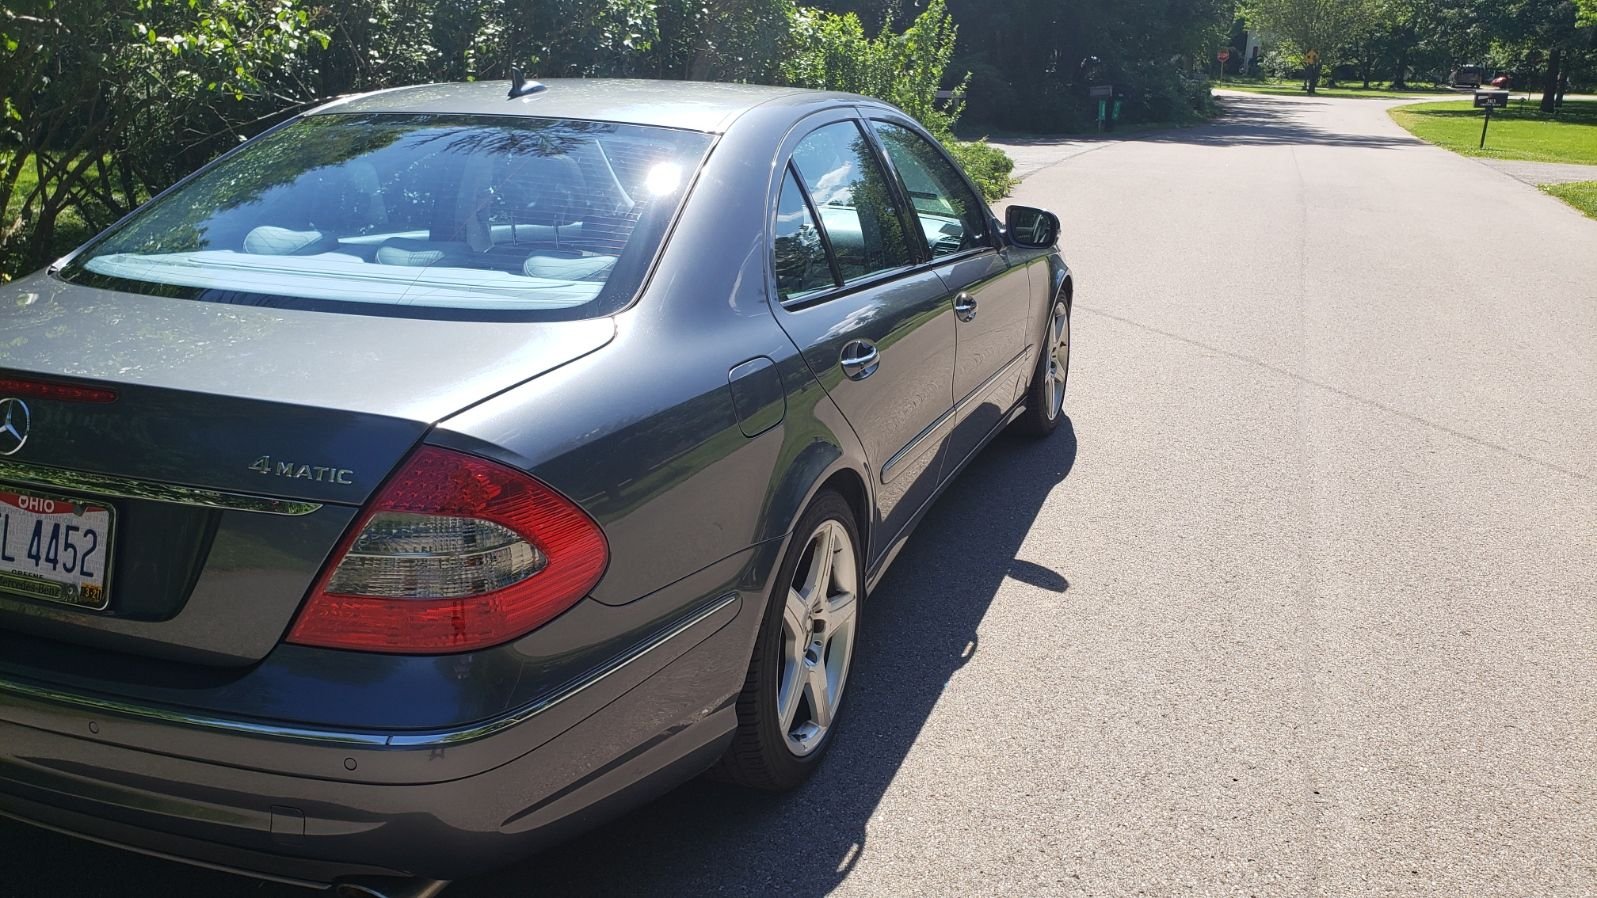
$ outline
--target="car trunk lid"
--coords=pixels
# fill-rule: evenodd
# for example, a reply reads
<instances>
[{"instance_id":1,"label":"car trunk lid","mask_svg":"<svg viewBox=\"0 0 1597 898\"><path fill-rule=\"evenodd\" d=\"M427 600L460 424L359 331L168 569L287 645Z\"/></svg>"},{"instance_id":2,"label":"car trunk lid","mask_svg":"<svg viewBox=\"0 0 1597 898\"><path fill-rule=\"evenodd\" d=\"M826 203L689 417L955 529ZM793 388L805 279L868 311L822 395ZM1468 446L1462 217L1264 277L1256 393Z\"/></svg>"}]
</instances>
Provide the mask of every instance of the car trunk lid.
<instances>
[{"instance_id":1,"label":"car trunk lid","mask_svg":"<svg viewBox=\"0 0 1597 898\"><path fill-rule=\"evenodd\" d=\"M539 323L428 320L271 309L108 292L36 276L0 290L0 375L18 380L86 385L116 392L112 402L85 402L42 394L28 398L27 442L0 459L0 490L60 497L111 509L107 607L99 610L0 592L0 625L54 638L204 663L241 664L261 658L279 641L316 574L359 507L437 420L603 346L615 333L610 319Z\"/></svg>"}]
</instances>

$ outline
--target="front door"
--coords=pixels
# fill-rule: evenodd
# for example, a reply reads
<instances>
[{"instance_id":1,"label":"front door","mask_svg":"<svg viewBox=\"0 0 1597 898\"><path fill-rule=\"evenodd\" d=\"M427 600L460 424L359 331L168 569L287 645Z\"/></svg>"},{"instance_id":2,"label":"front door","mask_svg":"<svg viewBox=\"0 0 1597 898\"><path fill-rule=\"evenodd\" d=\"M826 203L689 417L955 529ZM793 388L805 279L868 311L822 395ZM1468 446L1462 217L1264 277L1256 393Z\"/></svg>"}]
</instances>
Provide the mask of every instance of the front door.
<instances>
[{"instance_id":1,"label":"front door","mask_svg":"<svg viewBox=\"0 0 1597 898\"><path fill-rule=\"evenodd\" d=\"M876 119L871 123L914 211L933 266L947 290L948 302L956 316L957 349L953 380L956 425L945 469L950 472L982 443L1022 393L1029 322L1033 320L1029 275L1023 267L1012 267L995 234L988 209L940 149L907 125Z\"/></svg>"},{"instance_id":2,"label":"front door","mask_svg":"<svg viewBox=\"0 0 1597 898\"><path fill-rule=\"evenodd\" d=\"M876 482L878 547L888 546L935 491L951 421L955 349L955 319L942 278L918 263L892 189L858 120L847 118L816 127L796 143L782 179L774 232L773 260L780 303L775 314L864 445Z\"/></svg>"}]
</instances>

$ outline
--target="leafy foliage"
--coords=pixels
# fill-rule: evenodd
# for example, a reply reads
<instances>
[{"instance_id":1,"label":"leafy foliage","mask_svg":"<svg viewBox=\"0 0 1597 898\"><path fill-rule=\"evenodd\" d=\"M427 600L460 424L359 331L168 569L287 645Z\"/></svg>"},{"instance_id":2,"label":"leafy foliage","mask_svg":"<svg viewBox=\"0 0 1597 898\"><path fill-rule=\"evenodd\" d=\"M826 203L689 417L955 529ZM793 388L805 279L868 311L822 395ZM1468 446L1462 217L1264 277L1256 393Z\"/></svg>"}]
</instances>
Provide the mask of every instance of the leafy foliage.
<instances>
[{"instance_id":1,"label":"leafy foliage","mask_svg":"<svg viewBox=\"0 0 1597 898\"><path fill-rule=\"evenodd\" d=\"M995 201L1007 195L1016 184L1013 177L1014 161L1005 152L982 139L974 141L945 141L946 146L988 201Z\"/></svg>"},{"instance_id":2,"label":"leafy foliage","mask_svg":"<svg viewBox=\"0 0 1597 898\"><path fill-rule=\"evenodd\" d=\"M36 0L23 8L0 7L0 107L6 116L0 142L0 267L6 255L41 263L56 248L56 221L69 209L90 229L106 225L146 197L153 185L165 185L271 110L304 102L297 76L306 51L326 40L293 0L119 0Z\"/></svg>"},{"instance_id":3,"label":"leafy foliage","mask_svg":"<svg viewBox=\"0 0 1597 898\"><path fill-rule=\"evenodd\" d=\"M966 142L955 139L952 131L963 109L961 101L939 102L938 91L948 80L958 32L943 0L934 0L899 34L884 26L874 37L868 36L859 17L852 12L837 14L802 8L795 13L789 51L778 75L785 84L857 93L888 100L916 118L946 145L990 201L1001 198L1013 188L1013 163L1004 152L983 141ZM951 86L953 95L963 95L970 81L968 74Z\"/></svg>"},{"instance_id":4,"label":"leafy foliage","mask_svg":"<svg viewBox=\"0 0 1597 898\"><path fill-rule=\"evenodd\" d=\"M1316 49L1321 57L1321 66L1333 74L1350 69L1366 83L1389 76L1394 89L1404 89L1415 74L1431 81L1445 81L1453 69L1462 65L1483 65L1488 77L1500 73L1512 76L1516 87L1542 87L1544 112L1552 112L1565 80L1597 77L1597 0L1243 0L1240 6L1249 28L1269 35L1281 64L1272 74L1306 74L1311 84L1316 73L1306 67L1305 50Z\"/></svg>"}]
</instances>

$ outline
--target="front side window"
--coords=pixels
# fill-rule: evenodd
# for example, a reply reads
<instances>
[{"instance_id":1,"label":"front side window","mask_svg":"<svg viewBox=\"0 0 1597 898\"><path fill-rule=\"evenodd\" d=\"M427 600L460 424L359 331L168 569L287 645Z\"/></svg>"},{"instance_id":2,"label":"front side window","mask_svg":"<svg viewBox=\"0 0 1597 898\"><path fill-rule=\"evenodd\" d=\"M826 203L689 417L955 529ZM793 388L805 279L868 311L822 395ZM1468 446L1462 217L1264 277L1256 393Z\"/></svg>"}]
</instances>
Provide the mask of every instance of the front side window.
<instances>
[{"instance_id":1,"label":"front side window","mask_svg":"<svg viewBox=\"0 0 1597 898\"><path fill-rule=\"evenodd\" d=\"M690 179L709 147L709 135L675 130L572 120L408 114L326 114L310 116L259 138L97 240L61 272L67 280L124 290L216 302L437 317L503 315L516 319L573 318L607 314L629 301L639 287Z\"/></svg>"},{"instance_id":2,"label":"front side window","mask_svg":"<svg viewBox=\"0 0 1597 898\"><path fill-rule=\"evenodd\" d=\"M910 129L891 123L878 121L873 124L887 155L903 182L912 203L932 257L936 258L987 245L985 205L975 196L958 172L934 146Z\"/></svg>"},{"instance_id":3,"label":"front side window","mask_svg":"<svg viewBox=\"0 0 1597 898\"><path fill-rule=\"evenodd\" d=\"M884 174L865 135L853 121L844 121L821 127L804 138L795 149L792 162L809 193L845 284L878 272L906 266L912 261L903 225Z\"/></svg>"}]
</instances>

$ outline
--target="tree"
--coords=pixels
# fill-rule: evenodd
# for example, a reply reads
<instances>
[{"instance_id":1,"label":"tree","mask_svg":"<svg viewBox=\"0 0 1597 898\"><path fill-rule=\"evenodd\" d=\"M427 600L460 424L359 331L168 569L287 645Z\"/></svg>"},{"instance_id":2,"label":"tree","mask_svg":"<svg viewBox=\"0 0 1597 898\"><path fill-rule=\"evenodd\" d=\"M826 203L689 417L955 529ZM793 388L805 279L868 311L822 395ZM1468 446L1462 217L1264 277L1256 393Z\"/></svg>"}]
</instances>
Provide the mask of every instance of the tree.
<instances>
[{"instance_id":1,"label":"tree","mask_svg":"<svg viewBox=\"0 0 1597 898\"><path fill-rule=\"evenodd\" d=\"M0 213L0 255L19 255L30 264L41 263L57 247L56 230L63 212L71 208L91 230L111 223L160 186L214 154L255 120L303 103L310 96L301 80L303 55L310 44L326 39L309 26L309 15L293 0L35 0L0 7Z\"/></svg>"},{"instance_id":2,"label":"tree","mask_svg":"<svg viewBox=\"0 0 1597 898\"><path fill-rule=\"evenodd\" d=\"M1377 15L1376 5L1368 0L1246 0L1244 7L1246 19L1258 29L1278 36L1304 57L1308 74L1306 89L1309 94L1315 93L1327 55L1352 38L1356 31Z\"/></svg>"}]
</instances>

